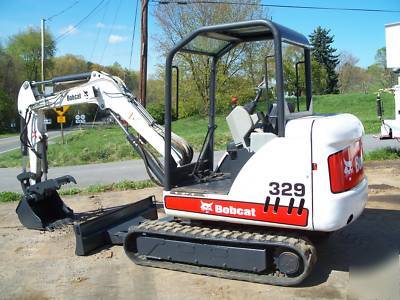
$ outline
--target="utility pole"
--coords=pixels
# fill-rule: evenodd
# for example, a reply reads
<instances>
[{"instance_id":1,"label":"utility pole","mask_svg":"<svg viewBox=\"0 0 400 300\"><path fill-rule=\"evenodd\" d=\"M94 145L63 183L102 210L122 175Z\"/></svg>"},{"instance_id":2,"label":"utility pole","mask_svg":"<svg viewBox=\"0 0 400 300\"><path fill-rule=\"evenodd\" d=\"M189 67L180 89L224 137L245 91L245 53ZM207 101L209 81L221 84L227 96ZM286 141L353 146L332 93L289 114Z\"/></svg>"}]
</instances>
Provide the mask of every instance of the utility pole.
<instances>
[{"instance_id":1,"label":"utility pole","mask_svg":"<svg viewBox=\"0 0 400 300\"><path fill-rule=\"evenodd\" d=\"M140 65L140 77L139 92L141 104L145 107L146 105L147 83L147 64L148 42L148 0L142 0L141 13L141 42Z\"/></svg>"},{"instance_id":2,"label":"utility pole","mask_svg":"<svg viewBox=\"0 0 400 300\"><path fill-rule=\"evenodd\" d=\"M41 20L41 81L43 82L45 79L45 20L43 17ZM42 84L42 92L44 92L45 88L44 84Z\"/></svg>"}]
</instances>

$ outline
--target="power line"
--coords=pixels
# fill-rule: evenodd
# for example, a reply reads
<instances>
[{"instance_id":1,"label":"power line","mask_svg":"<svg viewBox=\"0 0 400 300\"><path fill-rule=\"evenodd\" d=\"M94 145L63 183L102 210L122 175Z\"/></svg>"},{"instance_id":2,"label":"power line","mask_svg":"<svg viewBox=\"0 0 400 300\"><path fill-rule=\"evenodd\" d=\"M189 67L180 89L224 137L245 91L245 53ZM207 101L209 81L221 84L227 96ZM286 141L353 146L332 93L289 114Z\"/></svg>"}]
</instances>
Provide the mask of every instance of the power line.
<instances>
[{"instance_id":1,"label":"power line","mask_svg":"<svg viewBox=\"0 0 400 300\"><path fill-rule=\"evenodd\" d=\"M102 29L102 25L98 26L98 30L97 31L95 40L90 57L90 60L94 59L93 58L94 53L97 46L98 39L101 31ZM102 16L100 24L101 22L102 24L105 18L105 14L106 16L108 6L110 2L110 0L108 0L105 5L104 8L103 16Z\"/></svg>"},{"instance_id":2,"label":"power line","mask_svg":"<svg viewBox=\"0 0 400 300\"><path fill-rule=\"evenodd\" d=\"M103 4L105 0L101 0L90 12L70 29L63 33L57 37L55 39L56 42L63 39L67 35L75 30L87 20L99 7Z\"/></svg>"},{"instance_id":3,"label":"power line","mask_svg":"<svg viewBox=\"0 0 400 300\"><path fill-rule=\"evenodd\" d=\"M121 6L122 0L120 0L115 13L112 24L110 27L109 32L106 38L107 38L106 43L101 56L100 59L100 63L102 62L104 55L107 49L109 43L108 39L110 38L112 31L113 33L115 23L118 16L119 11Z\"/></svg>"},{"instance_id":4,"label":"power line","mask_svg":"<svg viewBox=\"0 0 400 300\"><path fill-rule=\"evenodd\" d=\"M78 0L76 1L69 6L55 14L47 18L46 21L50 21L55 18L61 15L73 7L80 2L78 1L80 0Z\"/></svg>"},{"instance_id":5,"label":"power line","mask_svg":"<svg viewBox=\"0 0 400 300\"><path fill-rule=\"evenodd\" d=\"M248 3L229 1L214 1L210 0L198 1L171 1L151 0L151 2L159 4L176 4L180 5L201 4L220 4L239 5L256 6L260 7L277 8L301 9L320 10L331 10L342 11L365 12L390 13L400 13L400 10L377 9L357 8L333 7L311 6L284 5L273 4L255 3Z\"/></svg>"},{"instance_id":6,"label":"power line","mask_svg":"<svg viewBox=\"0 0 400 300\"><path fill-rule=\"evenodd\" d=\"M132 35L131 47L130 52L129 66L129 70L131 70L131 66L133 51L135 35L136 30L137 16L139 1L140 0L137 0L136 3L135 15L134 20L134 25Z\"/></svg>"}]
</instances>

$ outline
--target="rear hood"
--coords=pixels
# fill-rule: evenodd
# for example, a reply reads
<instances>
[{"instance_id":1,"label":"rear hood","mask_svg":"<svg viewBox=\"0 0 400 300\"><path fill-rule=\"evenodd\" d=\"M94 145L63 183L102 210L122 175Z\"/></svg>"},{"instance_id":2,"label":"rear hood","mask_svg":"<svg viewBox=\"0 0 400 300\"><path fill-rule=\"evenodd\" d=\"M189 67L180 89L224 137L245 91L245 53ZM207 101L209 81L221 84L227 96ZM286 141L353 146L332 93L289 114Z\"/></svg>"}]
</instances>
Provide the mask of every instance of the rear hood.
<instances>
[{"instance_id":1,"label":"rear hood","mask_svg":"<svg viewBox=\"0 0 400 300\"><path fill-rule=\"evenodd\" d=\"M324 144L333 148L340 148L345 147L356 140L361 138L364 133L364 128L360 120L354 115L345 113L346 114L331 115L320 118L316 118L313 125L313 137L318 140L318 143Z\"/></svg>"}]
</instances>

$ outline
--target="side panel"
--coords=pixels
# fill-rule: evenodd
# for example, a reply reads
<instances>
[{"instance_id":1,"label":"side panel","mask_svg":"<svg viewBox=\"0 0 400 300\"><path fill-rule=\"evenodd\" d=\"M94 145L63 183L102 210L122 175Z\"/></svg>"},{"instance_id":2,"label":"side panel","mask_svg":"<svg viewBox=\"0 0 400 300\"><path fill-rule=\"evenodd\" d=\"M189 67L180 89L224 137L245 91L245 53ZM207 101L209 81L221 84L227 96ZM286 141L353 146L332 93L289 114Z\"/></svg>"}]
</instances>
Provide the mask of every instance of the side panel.
<instances>
[{"instance_id":1,"label":"side panel","mask_svg":"<svg viewBox=\"0 0 400 300\"><path fill-rule=\"evenodd\" d=\"M243 167L235 179L228 195L204 194L189 195L164 192L164 205L167 214L184 218L194 219L217 220L238 223L277 227L296 228L306 230L312 230L312 189L311 166L311 138L310 134L313 117L289 121L286 127L286 137L273 139L267 143L256 152Z\"/></svg>"},{"instance_id":2,"label":"side panel","mask_svg":"<svg viewBox=\"0 0 400 300\"><path fill-rule=\"evenodd\" d=\"M275 205L268 205L249 202L222 200L207 198L180 196L173 196L171 195L164 198L166 208L171 209L178 209L181 211L228 217L238 219L258 221L262 222L280 224L300 226L307 226L309 210L305 208L301 209L296 207L292 207L289 212L289 207L281 205L275 207Z\"/></svg>"}]
</instances>

